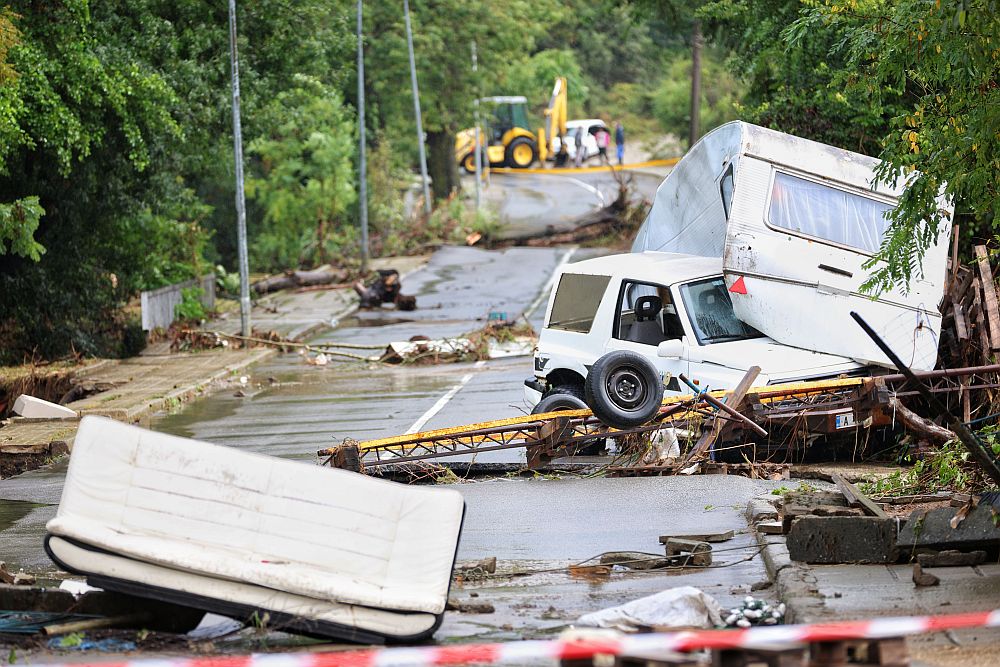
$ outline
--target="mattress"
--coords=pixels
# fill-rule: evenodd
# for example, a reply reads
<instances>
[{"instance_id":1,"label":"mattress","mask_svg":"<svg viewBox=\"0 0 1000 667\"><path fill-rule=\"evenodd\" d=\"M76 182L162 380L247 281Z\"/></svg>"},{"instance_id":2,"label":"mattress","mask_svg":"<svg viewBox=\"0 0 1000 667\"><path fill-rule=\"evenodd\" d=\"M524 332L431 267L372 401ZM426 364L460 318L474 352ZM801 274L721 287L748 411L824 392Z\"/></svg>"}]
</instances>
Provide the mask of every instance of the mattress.
<instances>
[{"instance_id":1,"label":"mattress","mask_svg":"<svg viewBox=\"0 0 1000 667\"><path fill-rule=\"evenodd\" d=\"M265 614L287 629L357 641L411 640L429 636L439 625L446 601L464 513L463 497L455 490L405 485L154 432L89 415L80 423L57 516L47 524L46 548L55 562L65 569L85 575L102 587L258 620Z\"/></svg>"}]
</instances>

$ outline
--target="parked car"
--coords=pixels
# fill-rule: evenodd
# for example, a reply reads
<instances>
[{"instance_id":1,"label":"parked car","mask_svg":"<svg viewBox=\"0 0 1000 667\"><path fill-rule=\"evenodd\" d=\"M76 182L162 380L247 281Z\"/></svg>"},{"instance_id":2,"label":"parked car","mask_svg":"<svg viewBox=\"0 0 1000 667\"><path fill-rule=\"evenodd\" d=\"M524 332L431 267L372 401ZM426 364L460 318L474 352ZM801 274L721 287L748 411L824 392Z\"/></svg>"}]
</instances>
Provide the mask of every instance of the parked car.
<instances>
[{"instance_id":1,"label":"parked car","mask_svg":"<svg viewBox=\"0 0 1000 667\"><path fill-rule=\"evenodd\" d=\"M595 136L598 130L603 129L611 133L604 121L599 119L583 119L581 120L569 120L566 124L567 151L570 158L574 158L576 153L575 136L577 128L584 128L583 144L585 151L584 160L597 156L599 152ZM557 135L552 141L552 153L548 158L553 160L560 150L561 142Z\"/></svg>"}]
</instances>

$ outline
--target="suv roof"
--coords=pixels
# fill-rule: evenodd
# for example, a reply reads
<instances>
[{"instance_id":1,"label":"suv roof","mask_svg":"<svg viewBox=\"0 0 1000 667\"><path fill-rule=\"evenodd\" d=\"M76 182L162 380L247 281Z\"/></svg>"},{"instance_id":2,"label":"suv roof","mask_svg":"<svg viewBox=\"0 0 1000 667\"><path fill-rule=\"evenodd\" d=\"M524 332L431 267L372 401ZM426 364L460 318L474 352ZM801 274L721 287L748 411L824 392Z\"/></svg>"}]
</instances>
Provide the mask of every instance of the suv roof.
<instances>
[{"instance_id":1,"label":"suv roof","mask_svg":"<svg viewBox=\"0 0 1000 667\"><path fill-rule=\"evenodd\" d=\"M623 255L613 255L595 258L567 265L562 272L600 275L619 276L642 280L648 280L668 284L722 275L722 259L683 254L648 251Z\"/></svg>"}]
</instances>

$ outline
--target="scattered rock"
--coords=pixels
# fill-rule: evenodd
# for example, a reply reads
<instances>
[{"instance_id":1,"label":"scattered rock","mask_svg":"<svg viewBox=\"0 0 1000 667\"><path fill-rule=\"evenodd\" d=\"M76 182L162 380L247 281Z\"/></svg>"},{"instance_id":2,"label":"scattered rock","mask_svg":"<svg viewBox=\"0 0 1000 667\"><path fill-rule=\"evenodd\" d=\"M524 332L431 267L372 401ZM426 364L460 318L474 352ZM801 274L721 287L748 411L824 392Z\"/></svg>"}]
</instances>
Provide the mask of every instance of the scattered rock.
<instances>
[{"instance_id":1,"label":"scattered rock","mask_svg":"<svg viewBox=\"0 0 1000 667\"><path fill-rule=\"evenodd\" d=\"M495 612L495 608L491 603L485 602L478 602L464 601L453 598L449 598L446 605L447 610L463 613L489 614Z\"/></svg>"},{"instance_id":2,"label":"scattered rock","mask_svg":"<svg viewBox=\"0 0 1000 667\"><path fill-rule=\"evenodd\" d=\"M920 563L919 562L914 564L912 578L914 584L918 587L926 587L938 585L940 583L940 579L933 574L924 572Z\"/></svg>"},{"instance_id":3,"label":"scattered rock","mask_svg":"<svg viewBox=\"0 0 1000 667\"><path fill-rule=\"evenodd\" d=\"M671 565L671 561L666 558L658 558L652 557L648 554L635 552L611 552L602 555L600 559L600 565L620 565L632 570L649 570L665 568Z\"/></svg>"}]
</instances>

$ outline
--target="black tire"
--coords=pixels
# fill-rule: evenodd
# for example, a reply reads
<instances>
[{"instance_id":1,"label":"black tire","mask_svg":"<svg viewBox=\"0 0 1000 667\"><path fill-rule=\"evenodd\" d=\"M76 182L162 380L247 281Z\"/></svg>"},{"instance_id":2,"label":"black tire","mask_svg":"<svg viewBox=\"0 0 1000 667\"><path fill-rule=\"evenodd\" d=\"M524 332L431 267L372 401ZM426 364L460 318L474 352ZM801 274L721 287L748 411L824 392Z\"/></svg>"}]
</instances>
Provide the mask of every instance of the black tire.
<instances>
[{"instance_id":1,"label":"black tire","mask_svg":"<svg viewBox=\"0 0 1000 667\"><path fill-rule=\"evenodd\" d=\"M459 164L466 173L474 175L476 173L475 166L475 156L473 151L469 151L459 162ZM485 153L483 153L481 160L481 168L485 170L488 165Z\"/></svg>"},{"instance_id":2,"label":"black tire","mask_svg":"<svg viewBox=\"0 0 1000 667\"><path fill-rule=\"evenodd\" d=\"M505 161L507 165L512 168L529 168L538 158L538 147L536 142L526 137L521 136L514 139L507 147L505 153ZM530 150L530 160L527 160L528 150ZM523 155L523 159L518 158Z\"/></svg>"},{"instance_id":3,"label":"black tire","mask_svg":"<svg viewBox=\"0 0 1000 667\"><path fill-rule=\"evenodd\" d=\"M565 410L588 409L588 405L585 401L583 388L577 385L559 385L548 390L532 410L530 414L537 414Z\"/></svg>"},{"instance_id":4,"label":"black tire","mask_svg":"<svg viewBox=\"0 0 1000 667\"><path fill-rule=\"evenodd\" d=\"M579 385L559 385L546 391L539 403L532 409L531 414L538 414L566 410L589 409L584 399L584 388ZM577 453L583 455L599 455L605 451L605 443L604 438L595 438L580 442L577 447Z\"/></svg>"},{"instance_id":5,"label":"black tire","mask_svg":"<svg viewBox=\"0 0 1000 667\"><path fill-rule=\"evenodd\" d=\"M585 399L595 416L607 425L621 429L637 427L651 420L657 413L662 402L664 392L659 373L650 361L640 354L628 351L615 351L604 355L593 365L585 381Z\"/></svg>"}]
</instances>

